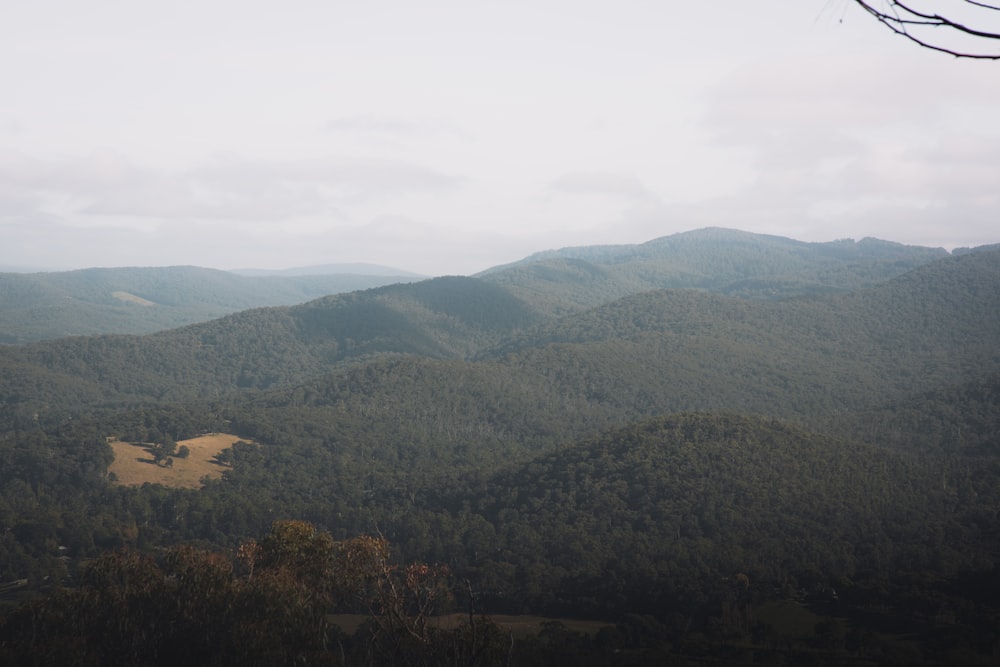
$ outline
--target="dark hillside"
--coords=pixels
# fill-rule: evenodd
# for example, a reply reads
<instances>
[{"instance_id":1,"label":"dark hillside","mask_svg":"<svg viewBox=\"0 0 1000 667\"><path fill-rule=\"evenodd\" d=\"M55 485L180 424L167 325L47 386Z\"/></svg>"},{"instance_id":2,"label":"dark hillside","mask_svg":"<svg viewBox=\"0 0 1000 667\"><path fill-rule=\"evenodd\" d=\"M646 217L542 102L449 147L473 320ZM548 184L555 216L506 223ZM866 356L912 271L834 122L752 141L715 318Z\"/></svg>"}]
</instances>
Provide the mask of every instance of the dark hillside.
<instances>
[{"instance_id":1,"label":"dark hillside","mask_svg":"<svg viewBox=\"0 0 1000 667\"><path fill-rule=\"evenodd\" d=\"M308 520L338 539L377 533L391 541L394 559L447 564L454 574L457 611L471 590L477 610L592 617L617 624L587 645L603 647L593 661L611 664L669 664L674 656L691 664L988 664L1000 618L999 591L1000 423L1000 250L981 249L923 264L871 286L823 294L812 276L808 293L785 299L746 299L706 289L649 289L582 310L553 295L550 303L484 279L451 277L326 297L306 304L244 311L213 321L147 336L97 336L0 347L0 612L61 582L76 586L87 563L103 550L130 548L159 557L177 543L228 551L282 519ZM110 436L165 452L169 444L208 431L241 438L214 461L222 475L196 490L152 484L128 488L109 476ZM571 257L553 260L594 287L617 284L612 265ZM867 241L822 247L829 256L908 256L909 249ZM818 251L750 236L744 261L759 241L763 254ZM557 656L565 629L548 622L536 641Z\"/></svg>"},{"instance_id":2,"label":"dark hillside","mask_svg":"<svg viewBox=\"0 0 1000 667\"><path fill-rule=\"evenodd\" d=\"M939 466L883 449L837 441L769 419L701 414L684 414L637 424L580 444L553 452L466 486L457 482L428 497L426 507L467 508L493 529L487 533L468 532L460 541L443 547L447 553L464 553L471 568L477 552L488 560L477 567L483 573L513 565L528 572L520 590L502 592L515 600L563 593L607 600L616 587L631 586L625 597L633 604L641 598L652 606L693 590L710 591L738 571L755 579L804 583L810 572L833 578L871 577L947 564L940 574L956 572L977 562L986 553L962 549L980 538L964 515L987 506L997 491L971 481L957 508L953 491L941 487ZM391 527L408 537L411 549L420 554L430 548L401 521ZM688 579L694 571L706 578L696 583ZM557 582L568 572L575 573L572 581ZM935 526L934 539L927 540L929 526ZM986 496L972 500L973 488Z\"/></svg>"},{"instance_id":3,"label":"dark hillside","mask_svg":"<svg viewBox=\"0 0 1000 667\"><path fill-rule=\"evenodd\" d=\"M743 396L739 404L670 406L674 409L726 407L787 415L860 408L894 395L901 397L924 388L959 382L1000 368L1000 251L984 251L931 263L877 286L842 295L793 299L779 302L735 299L692 290L657 291L632 296L528 330L496 350L482 353L485 359L520 353L534 360L527 363L544 369L548 345L585 344L589 353L580 353L582 364L624 368L631 359L635 366L626 374L634 388L649 374L702 387L707 394ZM629 342L631 354L616 353L602 364L601 343L608 341ZM610 393L633 405L641 403L625 385ZM816 391L835 399L809 405ZM620 377L611 369L606 377Z\"/></svg>"},{"instance_id":4,"label":"dark hillside","mask_svg":"<svg viewBox=\"0 0 1000 667\"><path fill-rule=\"evenodd\" d=\"M297 307L247 311L207 323L145 337L83 337L0 349L0 363L18 368L20 378L33 365L46 374L45 385L3 377L5 401L19 413L67 414L92 402L94 397L133 404L221 397L233 391L294 385L332 370L336 364L383 354L408 354L455 360L473 357L501 361L507 375L547 396L572 397L592 409L599 404L629 418L683 409L730 409L791 416L860 408L942 384L952 384L1000 368L1000 252L983 252L943 259L877 287L842 296L803 298L778 302L738 299L697 291L660 291L636 295L546 324L534 309L495 286L470 278L446 278L331 297Z\"/></svg>"},{"instance_id":5,"label":"dark hillside","mask_svg":"<svg viewBox=\"0 0 1000 667\"><path fill-rule=\"evenodd\" d=\"M500 289L470 278L442 278L412 285L397 285L330 297L296 307L248 310L206 323L142 337L126 336L75 337L20 346L0 347L0 368L20 368L17 378L7 373L0 378L0 395L10 406L57 420L96 402L130 405L153 402L184 401L223 396L229 392L295 384L324 373L340 362L381 354L416 354L439 358L461 358L483 346L496 344L513 328L541 320L533 310ZM33 366L46 376L45 384L23 381L24 371Z\"/></svg>"},{"instance_id":6,"label":"dark hillside","mask_svg":"<svg viewBox=\"0 0 1000 667\"><path fill-rule=\"evenodd\" d=\"M346 366L297 388L276 390L247 402L229 402L242 427L255 438L283 441L301 439L336 448L349 443L353 453L363 449L377 456L379 466L405 465L428 469L442 463L478 465L504 457L522 456L636 420L692 409L752 413L825 424L834 432L845 432L831 422L887 402L907 400L916 392L993 376L1000 368L996 353L1000 346L1000 292L979 289L995 278L1000 262L945 261L949 280L931 280L938 268L926 267L884 286L851 295L772 302L737 299L690 290L661 291L632 296L533 330L475 361L397 358ZM885 322L878 309L888 302L897 306L893 321ZM923 298L904 297L910 288L922 290ZM963 317L965 311L983 315Z\"/></svg>"},{"instance_id":7,"label":"dark hillside","mask_svg":"<svg viewBox=\"0 0 1000 667\"><path fill-rule=\"evenodd\" d=\"M960 384L946 386L907 397L870 409L817 420L816 427L828 432L839 432L852 439L925 455L929 454L947 457L980 457L994 460L1000 453L1000 374L992 374L982 378Z\"/></svg>"},{"instance_id":8,"label":"dark hillside","mask_svg":"<svg viewBox=\"0 0 1000 667\"><path fill-rule=\"evenodd\" d=\"M339 351L331 359L337 361L366 354L385 353L410 353L438 357L463 357L473 354L484 346L498 341L520 329L543 321L543 317L522 301L496 286L467 277L443 277L406 285L394 286L317 300L291 310L291 315L301 322L301 327L315 340L335 341Z\"/></svg>"},{"instance_id":9,"label":"dark hillside","mask_svg":"<svg viewBox=\"0 0 1000 667\"><path fill-rule=\"evenodd\" d=\"M824 436L766 417L688 413L644 421L510 462L480 460L475 466L447 465L414 468L391 459L393 448L369 446L342 431L317 442L304 432L278 434L284 446L240 451L233 471L194 500L170 499L172 508L187 508L172 529L191 536L223 527L204 508L224 501L227 515L252 531L278 506L344 535L374 524L401 550L402 557L446 561L464 576L470 577L490 609L588 615L680 612L686 616L718 613L718 596L735 573L747 573L762 597L825 587L880 587L926 570L940 579L983 566L1000 543L985 521L1000 500L994 478L997 466L957 462Z\"/></svg>"},{"instance_id":10,"label":"dark hillside","mask_svg":"<svg viewBox=\"0 0 1000 667\"><path fill-rule=\"evenodd\" d=\"M974 345L989 359L997 359L1000 352L996 345L1000 322L1000 249L991 249L947 258L927 265L870 290L863 290L842 299L846 308L857 308L873 324L870 333L887 347L928 349L932 347L949 347L955 344ZM899 337L901 331L909 332L903 337Z\"/></svg>"}]
</instances>

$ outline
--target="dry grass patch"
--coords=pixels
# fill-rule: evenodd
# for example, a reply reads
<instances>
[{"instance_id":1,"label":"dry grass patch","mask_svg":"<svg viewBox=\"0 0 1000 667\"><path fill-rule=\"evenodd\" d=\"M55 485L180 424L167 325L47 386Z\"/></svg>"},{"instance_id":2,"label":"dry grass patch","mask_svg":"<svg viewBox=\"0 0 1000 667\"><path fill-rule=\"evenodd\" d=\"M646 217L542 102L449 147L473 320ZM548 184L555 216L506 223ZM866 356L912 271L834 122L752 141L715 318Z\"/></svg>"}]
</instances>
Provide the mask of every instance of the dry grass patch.
<instances>
[{"instance_id":1,"label":"dry grass patch","mask_svg":"<svg viewBox=\"0 0 1000 667\"><path fill-rule=\"evenodd\" d=\"M203 477L220 478L227 467L214 462L216 455L224 449L241 440L238 436L222 433L213 433L178 442L177 447L187 446L190 452L187 458L174 457L172 467L167 467L156 463L150 451L151 444L135 444L116 440L111 442L115 457L109 469L117 478L115 483L130 486L140 486L145 483L156 483L175 488L201 488Z\"/></svg>"},{"instance_id":2,"label":"dry grass patch","mask_svg":"<svg viewBox=\"0 0 1000 667\"><path fill-rule=\"evenodd\" d=\"M122 291L115 291L111 293L113 297L119 300L147 307L156 305L155 303L133 294Z\"/></svg>"}]
</instances>

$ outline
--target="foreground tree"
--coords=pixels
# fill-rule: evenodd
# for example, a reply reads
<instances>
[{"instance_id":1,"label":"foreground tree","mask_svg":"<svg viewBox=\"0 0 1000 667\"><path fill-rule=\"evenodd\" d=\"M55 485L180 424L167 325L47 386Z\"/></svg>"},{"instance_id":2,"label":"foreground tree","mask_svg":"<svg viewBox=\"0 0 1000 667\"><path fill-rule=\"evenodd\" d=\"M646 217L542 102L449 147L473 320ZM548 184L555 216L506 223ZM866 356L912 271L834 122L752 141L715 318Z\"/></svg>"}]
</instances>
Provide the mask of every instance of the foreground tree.
<instances>
[{"instance_id":1,"label":"foreground tree","mask_svg":"<svg viewBox=\"0 0 1000 667\"><path fill-rule=\"evenodd\" d=\"M159 559L124 549L97 558L87 570L81 587L60 590L49 597L21 607L0 623L0 664L37 665L69 664L84 665L314 665L361 664L367 665L482 664L487 659L500 665L504 640L491 622L470 617L470 624L446 631L432 624L431 615L450 598L446 567L421 564L395 565L390 561L388 544L383 538L363 536L339 544L309 523L283 520L261 539L243 543L233 558L187 546L173 547ZM370 620L355 637L345 637L330 621L330 612L366 609Z\"/></svg>"},{"instance_id":2,"label":"foreground tree","mask_svg":"<svg viewBox=\"0 0 1000 667\"><path fill-rule=\"evenodd\" d=\"M924 48L949 54L959 58L1000 60L1000 6L974 0L918 0L903 2L895 0L854 0L862 8L895 33L904 37Z\"/></svg>"}]
</instances>

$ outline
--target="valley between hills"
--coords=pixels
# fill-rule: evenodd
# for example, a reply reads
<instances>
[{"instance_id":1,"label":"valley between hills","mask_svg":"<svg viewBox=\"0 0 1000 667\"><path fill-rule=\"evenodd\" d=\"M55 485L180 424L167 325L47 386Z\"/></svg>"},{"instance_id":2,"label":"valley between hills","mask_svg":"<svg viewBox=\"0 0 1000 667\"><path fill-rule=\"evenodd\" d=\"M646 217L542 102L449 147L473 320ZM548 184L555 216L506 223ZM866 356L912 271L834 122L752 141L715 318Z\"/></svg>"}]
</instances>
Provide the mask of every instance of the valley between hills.
<instances>
[{"instance_id":1,"label":"valley between hills","mask_svg":"<svg viewBox=\"0 0 1000 667\"><path fill-rule=\"evenodd\" d=\"M635 245L569 248L542 253L471 276L414 277L356 286L332 275L293 285L286 276L239 276L188 267L94 272L76 277L0 274L0 582L0 661L15 664L294 664L813 664L817 665L992 664L1000 627L1000 246L945 251L872 239L817 244L712 227ZM157 477L123 479L122 459L130 448ZM515 637L490 618L535 618ZM230 435L211 446L191 439L210 433ZM189 466L207 474L171 481ZM349 633L335 619L353 618Z\"/></svg>"}]
</instances>

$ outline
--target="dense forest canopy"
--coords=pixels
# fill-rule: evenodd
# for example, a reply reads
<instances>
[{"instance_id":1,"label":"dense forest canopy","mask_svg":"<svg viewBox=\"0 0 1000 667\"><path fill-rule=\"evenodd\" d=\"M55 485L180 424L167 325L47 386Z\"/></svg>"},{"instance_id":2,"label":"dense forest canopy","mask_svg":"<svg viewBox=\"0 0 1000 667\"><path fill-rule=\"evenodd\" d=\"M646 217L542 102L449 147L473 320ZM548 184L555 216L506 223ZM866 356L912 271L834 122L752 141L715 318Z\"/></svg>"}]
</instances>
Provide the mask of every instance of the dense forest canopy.
<instances>
[{"instance_id":1,"label":"dense forest canopy","mask_svg":"<svg viewBox=\"0 0 1000 667\"><path fill-rule=\"evenodd\" d=\"M170 578L181 556L217 575L219 601L239 607L253 589L230 557L240 545L294 519L336 544L373 534L392 547L392 562L447 565L447 597L491 614L538 614L605 621L604 634L586 636L549 624L533 638L476 644L497 627L472 623L456 634L434 634L435 651L411 648L428 665L442 646L485 664L543 664L557 652L601 665L749 659L820 664L988 664L1000 617L994 590L999 590L1000 508L1000 248L951 253L872 240L811 244L726 230L704 230L634 246L565 249L471 277L446 277L322 297L300 305L252 309L157 334L80 336L0 348L0 606L10 620L0 627L0 656L25 647L12 642L29 599L42 606L95 585L93 563L113 563ZM164 466L180 441L208 432L230 433L239 441L211 462L223 471L195 490L150 483L127 487L109 477L112 437L165 453L147 464ZM331 663L376 660L349 640L334 650L332 630L322 623L306 643ZM98 637L98 629L63 623L57 614L48 630L63 648ZM167 659L124 653L135 664L172 664ZM215 627L234 652L233 627ZM133 595L110 584L101 594ZM288 573L288 599L300 584Z\"/></svg>"}]
</instances>

